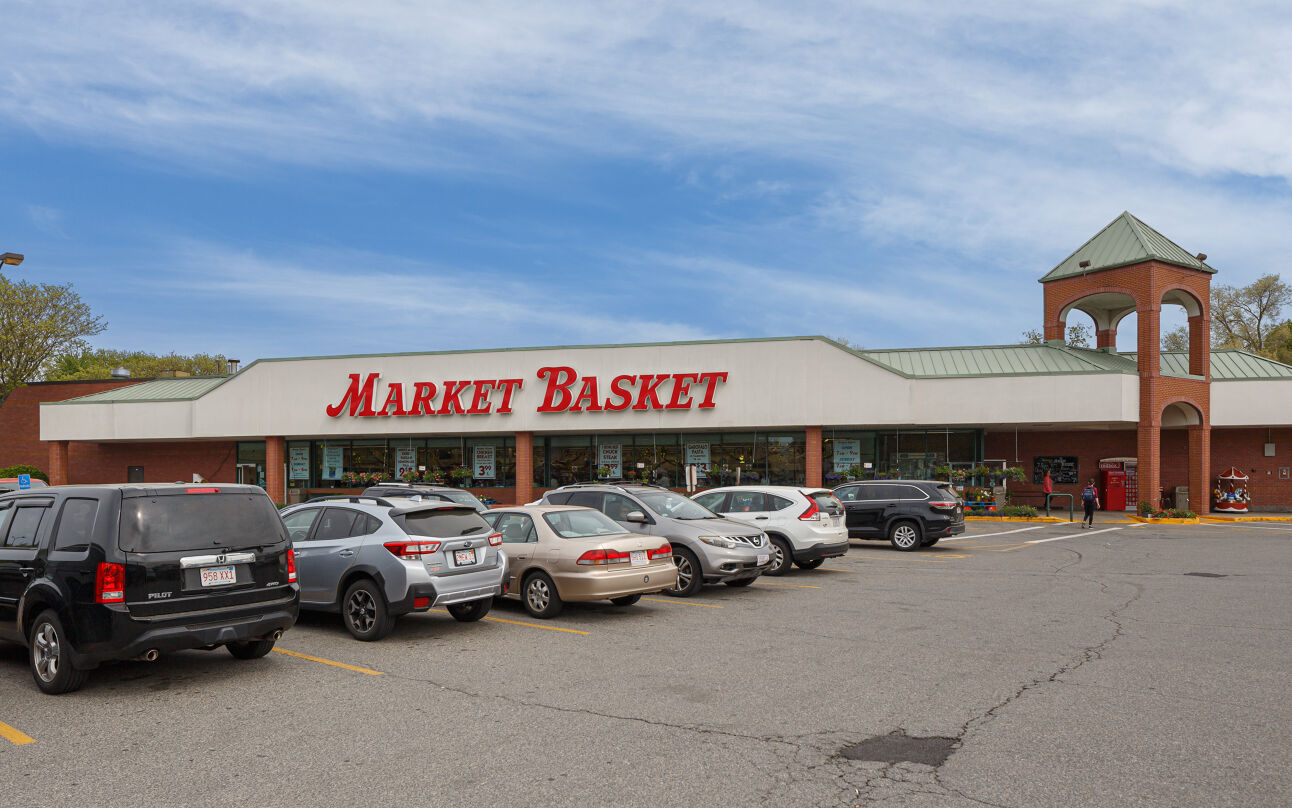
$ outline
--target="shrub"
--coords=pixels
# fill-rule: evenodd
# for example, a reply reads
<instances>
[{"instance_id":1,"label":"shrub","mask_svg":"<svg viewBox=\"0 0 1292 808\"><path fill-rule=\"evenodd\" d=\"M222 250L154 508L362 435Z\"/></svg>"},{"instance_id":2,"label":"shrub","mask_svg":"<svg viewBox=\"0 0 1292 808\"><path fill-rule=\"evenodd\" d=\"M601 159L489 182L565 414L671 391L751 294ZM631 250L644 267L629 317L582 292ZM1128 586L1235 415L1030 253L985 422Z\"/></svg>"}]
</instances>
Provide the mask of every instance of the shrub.
<instances>
[{"instance_id":1,"label":"shrub","mask_svg":"<svg viewBox=\"0 0 1292 808\"><path fill-rule=\"evenodd\" d=\"M49 483L49 478L47 474L35 466L25 465L16 465L0 469L0 478L16 477L23 474L28 474L33 478Z\"/></svg>"},{"instance_id":2,"label":"shrub","mask_svg":"<svg viewBox=\"0 0 1292 808\"><path fill-rule=\"evenodd\" d=\"M1140 516L1147 517L1154 513L1155 509L1151 503L1142 499L1138 504L1138 511Z\"/></svg>"},{"instance_id":3,"label":"shrub","mask_svg":"<svg viewBox=\"0 0 1292 808\"><path fill-rule=\"evenodd\" d=\"M1151 513L1151 518L1160 519L1170 518L1177 519L1190 519L1197 518L1197 514L1189 510L1183 509L1169 509Z\"/></svg>"},{"instance_id":4,"label":"shrub","mask_svg":"<svg viewBox=\"0 0 1292 808\"><path fill-rule=\"evenodd\" d=\"M1020 505L1008 505L998 510L1001 516L1035 518L1039 513L1036 508L1032 506Z\"/></svg>"}]
</instances>

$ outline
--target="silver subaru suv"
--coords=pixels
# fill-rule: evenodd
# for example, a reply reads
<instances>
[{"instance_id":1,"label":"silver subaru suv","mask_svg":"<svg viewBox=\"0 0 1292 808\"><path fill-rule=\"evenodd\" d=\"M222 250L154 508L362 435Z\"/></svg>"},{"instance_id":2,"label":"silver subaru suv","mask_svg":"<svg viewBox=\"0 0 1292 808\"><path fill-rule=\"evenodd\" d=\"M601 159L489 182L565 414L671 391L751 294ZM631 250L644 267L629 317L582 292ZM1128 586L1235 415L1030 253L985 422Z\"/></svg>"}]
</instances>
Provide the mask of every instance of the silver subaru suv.
<instances>
[{"instance_id":1,"label":"silver subaru suv","mask_svg":"<svg viewBox=\"0 0 1292 808\"><path fill-rule=\"evenodd\" d=\"M294 547L302 608L340 613L346 628L357 640L375 641L389 634L398 615L444 606L454 618L463 622L477 621L489 613L493 598L505 592L508 560L501 548L502 539L471 506L436 500L358 496L323 497L281 511Z\"/></svg>"},{"instance_id":2,"label":"silver subaru suv","mask_svg":"<svg viewBox=\"0 0 1292 808\"><path fill-rule=\"evenodd\" d=\"M766 535L755 528L726 519L685 496L660 487L646 485L574 484L546 492L541 501L545 504L584 506L598 510L625 527L629 532L665 538L672 546L679 577L676 588L664 591L669 595L687 597L696 593L704 583L723 583L736 587L748 586L771 565L771 547Z\"/></svg>"}]
</instances>

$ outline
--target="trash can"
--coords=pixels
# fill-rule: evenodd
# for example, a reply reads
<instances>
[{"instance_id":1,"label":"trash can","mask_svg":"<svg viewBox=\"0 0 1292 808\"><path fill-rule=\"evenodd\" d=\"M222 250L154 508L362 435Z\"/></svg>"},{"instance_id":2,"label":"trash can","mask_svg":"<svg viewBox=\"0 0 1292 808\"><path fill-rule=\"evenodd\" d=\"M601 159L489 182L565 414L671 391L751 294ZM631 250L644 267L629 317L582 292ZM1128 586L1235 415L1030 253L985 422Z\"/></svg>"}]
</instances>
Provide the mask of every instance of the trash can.
<instances>
[{"instance_id":1,"label":"trash can","mask_svg":"<svg viewBox=\"0 0 1292 808\"><path fill-rule=\"evenodd\" d=\"M1188 501L1189 497L1189 490L1187 486L1176 486L1174 489L1174 508L1181 510L1189 510L1189 505Z\"/></svg>"}]
</instances>

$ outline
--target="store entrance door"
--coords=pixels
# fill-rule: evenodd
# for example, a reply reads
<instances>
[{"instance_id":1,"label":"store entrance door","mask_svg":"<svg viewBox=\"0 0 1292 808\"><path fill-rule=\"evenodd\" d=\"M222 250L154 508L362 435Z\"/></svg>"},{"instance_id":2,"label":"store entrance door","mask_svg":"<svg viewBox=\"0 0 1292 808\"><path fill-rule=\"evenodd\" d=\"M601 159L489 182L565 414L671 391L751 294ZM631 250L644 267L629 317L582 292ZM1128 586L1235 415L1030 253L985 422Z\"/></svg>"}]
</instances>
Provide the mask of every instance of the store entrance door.
<instances>
[{"instance_id":1,"label":"store entrance door","mask_svg":"<svg viewBox=\"0 0 1292 808\"><path fill-rule=\"evenodd\" d=\"M243 463L237 465L237 481L239 484L264 486L263 477L263 473L259 465Z\"/></svg>"}]
</instances>

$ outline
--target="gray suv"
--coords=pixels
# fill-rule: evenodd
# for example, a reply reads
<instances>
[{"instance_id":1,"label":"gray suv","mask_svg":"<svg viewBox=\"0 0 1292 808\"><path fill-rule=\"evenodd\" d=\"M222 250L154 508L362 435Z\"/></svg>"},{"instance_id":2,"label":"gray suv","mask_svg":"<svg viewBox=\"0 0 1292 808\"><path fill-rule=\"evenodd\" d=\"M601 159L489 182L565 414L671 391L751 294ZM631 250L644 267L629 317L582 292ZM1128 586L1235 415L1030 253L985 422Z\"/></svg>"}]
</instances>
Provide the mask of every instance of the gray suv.
<instances>
[{"instance_id":1,"label":"gray suv","mask_svg":"<svg viewBox=\"0 0 1292 808\"><path fill-rule=\"evenodd\" d=\"M542 503L590 507L600 511L632 532L664 538L671 544L679 576L676 588L664 591L669 595L686 597L695 594L704 583L723 583L737 587L749 585L771 565L771 547L766 535L757 529L724 518L685 496L660 487L641 485L578 484L558 488L544 494Z\"/></svg>"},{"instance_id":2,"label":"gray suv","mask_svg":"<svg viewBox=\"0 0 1292 808\"><path fill-rule=\"evenodd\" d=\"M345 626L356 639L373 642L389 634L398 615L444 606L458 621L469 622L483 618L491 608L493 597L503 595L507 580L507 557L500 547L503 540L473 507L438 500L394 499L359 496L322 498L282 510L282 517L293 543L300 589L300 608L341 613Z\"/></svg>"}]
</instances>

